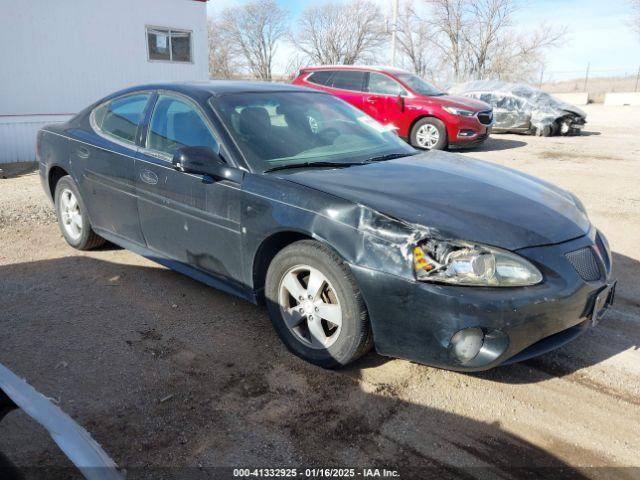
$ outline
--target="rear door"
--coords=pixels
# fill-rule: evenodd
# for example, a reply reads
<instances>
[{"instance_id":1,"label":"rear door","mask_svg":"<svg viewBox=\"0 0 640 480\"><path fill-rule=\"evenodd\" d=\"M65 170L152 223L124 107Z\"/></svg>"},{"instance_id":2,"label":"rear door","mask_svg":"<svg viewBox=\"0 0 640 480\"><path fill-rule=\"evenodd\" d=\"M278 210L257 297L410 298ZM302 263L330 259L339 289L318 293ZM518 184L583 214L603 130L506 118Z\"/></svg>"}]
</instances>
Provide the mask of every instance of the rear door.
<instances>
[{"instance_id":1,"label":"rear door","mask_svg":"<svg viewBox=\"0 0 640 480\"><path fill-rule=\"evenodd\" d=\"M366 75L366 71L354 70L322 70L314 71L306 77L303 83L314 88L330 93L353 105L357 108L362 109Z\"/></svg>"},{"instance_id":2,"label":"rear door","mask_svg":"<svg viewBox=\"0 0 640 480\"><path fill-rule=\"evenodd\" d=\"M366 72L358 70L336 70L332 76L329 85L333 94L346 101L357 108L363 110L364 96L364 91Z\"/></svg>"},{"instance_id":3,"label":"rear door","mask_svg":"<svg viewBox=\"0 0 640 480\"><path fill-rule=\"evenodd\" d=\"M146 110L150 104L151 92L135 92L108 101L95 108L90 116L91 131L74 131L74 136L80 140L72 145L72 160L82 175L80 186L88 209L92 224L98 231L102 230L139 244L144 244L138 218L137 203L135 192L135 161L137 149L137 140Z\"/></svg>"},{"instance_id":4,"label":"rear door","mask_svg":"<svg viewBox=\"0 0 640 480\"><path fill-rule=\"evenodd\" d=\"M407 92L397 81L386 75L381 73L370 72L368 75L366 93L364 97L364 106L363 110L368 114L383 124L392 124L398 127L402 124L402 118L404 114L399 96L406 96Z\"/></svg>"},{"instance_id":5,"label":"rear door","mask_svg":"<svg viewBox=\"0 0 640 480\"><path fill-rule=\"evenodd\" d=\"M241 194L240 185L230 180L215 180L208 176L182 172L173 168L172 159L177 149L186 146L204 146L221 153L226 160L230 158L221 147L216 134L206 114L196 102L185 96L172 92L159 92L149 119L143 146L140 150L137 168L138 207L143 234L149 248L171 259L188 264L208 273L231 280L239 280L241 263L240 248L240 214Z\"/></svg>"}]
</instances>

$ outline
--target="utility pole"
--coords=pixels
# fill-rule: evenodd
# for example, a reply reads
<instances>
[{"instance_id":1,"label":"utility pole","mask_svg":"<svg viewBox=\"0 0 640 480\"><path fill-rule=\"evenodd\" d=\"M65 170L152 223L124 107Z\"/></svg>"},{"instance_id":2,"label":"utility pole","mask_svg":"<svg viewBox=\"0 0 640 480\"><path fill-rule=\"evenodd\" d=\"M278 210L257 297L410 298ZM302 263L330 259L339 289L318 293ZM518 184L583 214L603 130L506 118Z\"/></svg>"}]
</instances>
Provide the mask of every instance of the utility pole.
<instances>
[{"instance_id":1,"label":"utility pole","mask_svg":"<svg viewBox=\"0 0 640 480\"><path fill-rule=\"evenodd\" d=\"M398 12L399 0L393 0L393 9L392 32L392 43L391 50L392 48L391 58L391 62L392 66L396 67L396 38L397 34Z\"/></svg>"},{"instance_id":2,"label":"utility pole","mask_svg":"<svg viewBox=\"0 0 640 480\"><path fill-rule=\"evenodd\" d=\"M587 66L586 74L585 79L584 88L584 92L588 91L587 90L588 81L589 77L590 69L590 61Z\"/></svg>"},{"instance_id":3,"label":"utility pole","mask_svg":"<svg viewBox=\"0 0 640 480\"><path fill-rule=\"evenodd\" d=\"M638 91L638 87L640 82L640 66L639 66L637 76L636 78L636 82L634 92L636 92Z\"/></svg>"}]
</instances>

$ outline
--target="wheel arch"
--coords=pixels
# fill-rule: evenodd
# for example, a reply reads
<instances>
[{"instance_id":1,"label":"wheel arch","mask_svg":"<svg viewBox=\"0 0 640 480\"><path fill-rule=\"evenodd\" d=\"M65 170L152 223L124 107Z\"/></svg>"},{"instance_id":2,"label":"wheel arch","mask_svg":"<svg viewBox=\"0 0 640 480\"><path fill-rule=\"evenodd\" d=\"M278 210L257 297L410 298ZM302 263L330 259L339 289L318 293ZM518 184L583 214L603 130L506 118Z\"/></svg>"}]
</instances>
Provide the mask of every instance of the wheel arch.
<instances>
[{"instance_id":1,"label":"wheel arch","mask_svg":"<svg viewBox=\"0 0 640 480\"><path fill-rule=\"evenodd\" d=\"M57 184L62 177L69 175L68 171L62 167L58 165L53 165L49 170L47 177L47 182L51 197L55 201L55 191Z\"/></svg>"},{"instance_id":2,"label":"wheel arch","mask_svg":"<svg viewBox=\"0 0 640 480\"><path fill-rule=\"evenodd\" d=\"M271 234L262 241L258 247L253 257L252 268L252 275L253 289L255 293L257 302L261 304L264 303L264 289L267 271L274 257L284 248L291 244L301 240L319 240L312 235L306 232L294 230L283 230Z\"/></svg>"},{"instance_id":3,"label":"wheel arch","mask_svg":"<svg viewBox=\"0 0 640 480\"><path fill-rule=\"evenodd\" d=\"M302 230L288 229L275 232L268 236L261 242L253 256L252 269L251 273L253 290L255 294L256 302L260 304L264 302L264 290L267 271L274 257L284 248L298 241L305 240L312 240L317 242L332 250L339 258L348 263L346 252L342 251L320 235Z\"/></svg>"}]
</instances>

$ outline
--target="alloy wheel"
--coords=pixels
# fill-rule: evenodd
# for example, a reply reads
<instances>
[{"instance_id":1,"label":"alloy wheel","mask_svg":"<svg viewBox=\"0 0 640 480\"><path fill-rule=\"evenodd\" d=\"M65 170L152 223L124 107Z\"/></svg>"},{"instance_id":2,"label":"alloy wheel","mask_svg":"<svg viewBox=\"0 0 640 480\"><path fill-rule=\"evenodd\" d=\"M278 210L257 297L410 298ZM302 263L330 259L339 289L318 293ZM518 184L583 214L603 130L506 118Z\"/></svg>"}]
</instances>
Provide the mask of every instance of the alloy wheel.
<instances>
[{"instance_id":1,"label":"alloy wheel","mask_svg":"<svg viewBox=\"0 0 640 480\"><path fill-rule=\"evenodd\" d=\"M309 348L318 349L327 349L336 341L340 334L342 323L342 309L334 288L324 274L319 270L307 265L297 265L288 270L281 279L279 286L279 304L282 316L288 329L292 332L295 338Z\"/></svg>"},{"instance_id":2,"label":"alloy wheel","mask_svg":"<svg viewBox=\"0 0 640 480\"><path fill-rule=\"evenodd\" d=\"M83 221L78 201L74 193L69 189L64 188L60 196L60 202L59 213L61 216L63 226L68 235L74 240L78 240L82 236Z\"/></svg>"}]
</instances>

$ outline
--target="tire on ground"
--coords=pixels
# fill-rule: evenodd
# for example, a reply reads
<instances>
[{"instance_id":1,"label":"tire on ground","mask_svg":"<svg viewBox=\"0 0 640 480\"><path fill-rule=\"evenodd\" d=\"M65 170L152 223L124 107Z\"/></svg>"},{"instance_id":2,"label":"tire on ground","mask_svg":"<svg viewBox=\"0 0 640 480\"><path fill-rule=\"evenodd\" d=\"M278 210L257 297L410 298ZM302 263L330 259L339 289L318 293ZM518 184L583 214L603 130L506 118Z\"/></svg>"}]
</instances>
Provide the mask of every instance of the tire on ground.
<instances>
[{"instance_id":1,"label":"tire on ground","mask_svg":"<svg viewBox=\"0 0 640 480\"><path fill-rule=\"evenodd\" d=\"M439 135L438 142L430 149L437 150L445 150L448 146L448 141L446 128L443 122L436 118L432 117L424 117L416 122L410 133L410 144L416 148L425 148L418 143L417 134L420 128L425 125L432 125L437 128Z\"/></svg>"},{"instance_id":2,"label":"tire on ground","mask_svg":"<svg viewBox=\"0 0 640 480\"><path fill-rule=\"evenodd\" d=\"M61 231L65 239L69 245L79 250L90 250L98 247L104 244L105 240L96 234L91 227L88 217L85 205L72 178L68 175L61 177L56 185L54 198L55 200L55 209L58 222ZM70 236L64 225L63 216L61 213L61 203L60 198L63 191L70 190L74 195L78 202L80 215L82 219L82 226L81 235L76 239Z\"/></svg>"},{"instance_id":3,"label":"tire on ground","mask_svg":"<svg viewBox=\"0 0 640 480\"><path fill-rule=\"evenodd\" d=\"M325 368L338 368L355 360L369 351L373 344L373 338L368 318L368 313L359 289L348 267L334 251L321 243L311 240L302 240L287 246L274 257L268 269L265 282L265 296L269 313L275 329L283 342L292 353L309 362ZM320 271L332 286L340 304L342 312L342 327L335 342L326 349L314 349L306 345L291 332L284 321L279 302L279 293L280 283L286 273L296 265L307 265Z\"/></svg>"}]
</instances>

